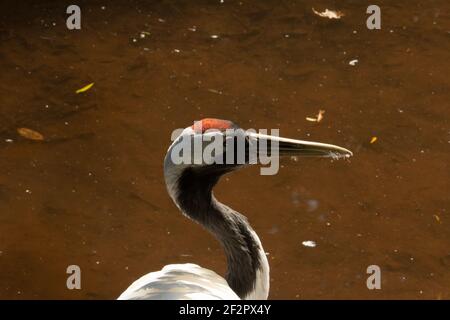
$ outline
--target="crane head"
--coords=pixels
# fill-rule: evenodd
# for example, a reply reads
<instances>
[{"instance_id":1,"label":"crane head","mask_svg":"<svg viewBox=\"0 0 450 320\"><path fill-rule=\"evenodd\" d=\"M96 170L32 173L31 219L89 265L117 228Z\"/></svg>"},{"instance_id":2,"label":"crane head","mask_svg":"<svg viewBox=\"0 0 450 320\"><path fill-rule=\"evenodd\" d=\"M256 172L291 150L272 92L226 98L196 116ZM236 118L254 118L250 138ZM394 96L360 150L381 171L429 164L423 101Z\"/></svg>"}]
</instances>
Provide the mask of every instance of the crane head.
<instances>
[{"instance_id":1,"label":"crane head","mask_svg":"<svg viewBox=\"0 0 450 320\"><path fill-rule=\"evenodd\" d=\"M166 158L166 162L184 167L188 166L202 170L208 169L216 172L233 170L242 166L265 161L271 158L282 156L297 156L343 158L352 157L352 151L335 145L280 137L276 134L267 134L267 130L244 130L231 121L211 118L206 118L195 123L181 131L169 149Z\"/></svg>"}]
</instances>

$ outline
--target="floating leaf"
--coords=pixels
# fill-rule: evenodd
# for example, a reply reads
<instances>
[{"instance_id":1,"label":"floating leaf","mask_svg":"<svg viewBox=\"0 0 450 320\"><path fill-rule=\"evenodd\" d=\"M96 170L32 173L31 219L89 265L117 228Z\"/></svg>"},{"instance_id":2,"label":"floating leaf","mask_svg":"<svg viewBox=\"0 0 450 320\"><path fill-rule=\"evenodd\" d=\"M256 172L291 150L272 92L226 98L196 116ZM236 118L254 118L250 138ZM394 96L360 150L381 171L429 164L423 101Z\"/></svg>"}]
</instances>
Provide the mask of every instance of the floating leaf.
<instances>
[{"instance_id":1,"label":"floating leaf","mask_svg":"<svg viewBox=\"0 0 450 320\"><path fill-rule=\"evenodd\" d=\"M315 14L321 17L327 18L330 19L339 19L345 15L342 12L338 11L334 11L327 9L324 10L326 11L320 12L316 11L313 7L312 10L314 13Z\"/></svg>"},{"instance_id":2,"label":"floating leaf","mask_svg":"<svg viewBox=\"0 0 450 320\"><path fill-rule=\"evenodd\" d=\"M44 136L40 133L31 129L27 128L18 128L17 131L21 136L27 139L38 141L40 141L44 140Z\"/></svg>"},{"instance_id":3,"label":"floating leaf","mask_svg":"<svg viewBox=\"0 0 450 320\"><path fill-rule=\"evenodd\" d=\"M316 117L306 117L306 120L312 122L319 122L323 120L324 116L323 116L325 112L325 110L319 110L319 111Z\"/></svg>"},{"instance_id":4,"label":"floating leaf","mask_svg":"<svg viewBox=\"0 0 450 320\"><path fill-rule=\"evenodd\" d=\"M375 143L375 142L379 139L375 136L371 138L370 143L371 144Z\"/></svg>"},{"instance_id":5,"label":"floating leaf","mask_svg":"<svg viewBox=\"0 0 450 320\"><path fill-rule=\"evenodd\" d=\"M94 84L95 83L91 83L77 90L76 91L77 94L85 92L92 88L92 87Z\"/></svg>"}]
</instances>

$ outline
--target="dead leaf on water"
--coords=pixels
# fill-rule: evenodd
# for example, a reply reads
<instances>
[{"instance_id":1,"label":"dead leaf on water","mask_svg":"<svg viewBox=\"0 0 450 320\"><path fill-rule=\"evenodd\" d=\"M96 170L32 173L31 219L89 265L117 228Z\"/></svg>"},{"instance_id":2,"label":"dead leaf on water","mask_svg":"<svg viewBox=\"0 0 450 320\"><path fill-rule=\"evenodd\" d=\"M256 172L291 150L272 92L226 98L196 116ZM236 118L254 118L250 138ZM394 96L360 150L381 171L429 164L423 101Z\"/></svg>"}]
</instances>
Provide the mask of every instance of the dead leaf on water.
<instances>
[{"instance_id":1,"label":"dead leaf on water","mask_svg":"<svg viewBox=\"0 0 450 320\"><path fill-rule=\"evenodd\" d=\"M17 131L21 136L27 139L38 141L42 141L44 140L44 136L40 133L31 129L27 128L18 128Z\"/></svg>"},{"instance_id":2,"label":"dead leaf on water","mask_svg":"<svg viewBox=\"0 0 450 320\"><path fill-rule=\"evenodd\" d=\"M344 16L344 13L343 13L339 11L334 11L327 9L324 10L326 11L320 12L316 11L313 7L312 10L314 13L315 14L321 17L331 19L339 19Z\"/></svg>"},{"instance_id":3,"label":"dead leaf on water","mask_svg":"<svg viewBox=\"0 0 450 320\"><path fill-rule=\"evenodd\" d=\"M85 92L92 88L92 87L94 84L95 83L91 83L77 90L76 91L77 94Z\"/></svg>"},{"instance_id":4,"label":"dead leaf on water","mask_svg":"<svg viewBox=\"0 0 450 320\"><path fill-rule=\"evenodd\" d=\"M312 122L319 122L323 120L324 116L325 110L319 110L319 111L316 117L306 117L306 120Z\"/></svg>"},{"instance_id":5,"label":"dead leaf on water","mask_svg":"<svg viewBox=\"0 0 450 320\"><path fill-rule=\"evenodd\" d=\"M323 118L325 116L323 116L325 112L325 110L319 110L319 112L317 116L317 122L320 122Z\"/></svg>"}]
</instances>

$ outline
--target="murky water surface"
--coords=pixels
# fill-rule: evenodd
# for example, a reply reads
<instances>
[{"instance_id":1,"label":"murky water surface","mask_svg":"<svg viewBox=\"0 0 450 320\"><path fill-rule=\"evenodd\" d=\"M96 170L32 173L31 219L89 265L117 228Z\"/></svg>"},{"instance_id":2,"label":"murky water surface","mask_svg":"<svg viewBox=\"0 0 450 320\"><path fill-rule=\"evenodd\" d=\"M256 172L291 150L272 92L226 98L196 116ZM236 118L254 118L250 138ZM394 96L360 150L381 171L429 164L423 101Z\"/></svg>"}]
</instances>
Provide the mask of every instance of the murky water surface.
<instances>
[{"instance_id":1,"label":"murky water surface","mask_svg":"<svg viewBox=\"0 0 450 320\"><path fill-rule=\"evenodd\" d=\"M195 224L184 218L169 199L163 180L162 163L173 129L191 125L196 118L215 117L233 120L244 128L279 128L282 136L334 143L351 149L355 155L350 161L332 161L324 159L285 159L277 176L260 176L258 167L242 170L222 179L215 193L220 200L246 215L261 238L271 264L271 299L417 298L450 299L450 144L449 101L450 4L446 1L377 1L382 10L382 30L370 31L366 27L368 1L204 1L76 1L82 9L82 31L68 31L65 25L67 1L3 1L0 9L0 298L114 299L134 280L169 263L194 262L223 274L226 268L223 253L215 239ZM82 268L82 290L66 290L66 266L77 263ZM366 287L366 268L374 263L382 269L382 290L369 291ZM312 9L339 9L346 14L340 21L332 21L313 15ZM26 140L16 132L21 127L32 129L44 135L44 141ZM325 109L324 119L318 124L304 120ZM74 91L94 81L94 86L81 95ZM316 247L301 245L313 240ZM355 67L348 63L357 58Z\"/></svg>"}]
</instances>

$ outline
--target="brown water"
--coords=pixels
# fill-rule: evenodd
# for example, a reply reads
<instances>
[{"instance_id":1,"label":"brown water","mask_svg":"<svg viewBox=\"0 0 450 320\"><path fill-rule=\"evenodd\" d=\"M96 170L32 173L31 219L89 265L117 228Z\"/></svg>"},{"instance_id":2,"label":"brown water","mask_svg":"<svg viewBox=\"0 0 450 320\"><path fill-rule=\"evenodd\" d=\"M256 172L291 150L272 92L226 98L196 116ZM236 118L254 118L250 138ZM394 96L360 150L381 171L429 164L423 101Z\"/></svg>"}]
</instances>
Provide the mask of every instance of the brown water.
<instances>
[{"instance_id":1,"label":"brown water","mask_svg":"<svg viewBox=\"0 0 450 320\"><path fill-rule=\"evenodd\" d=\"M366 30L366 8L372 1L224 1L121 1L76 1L82 8L82 31L68 31L65 25L67 1L2 1L0 10L0 298L113 299L141 275L171 263L194 262L223 274L226 268L223 253L217 241L197 225L182 217L167 195L163 180L162 163L173 129L187 126L206 116L233 120L244 128L279 128L282 136L339 144L352 150L355 155L349 162L314 159L284 160L277 176L261 176L257 167L241 170L223 179L215 192L221 201L246 214L270 255L272 299L417 298L450 299L450 125L449 121L450 49L450 4L446 1L376 1L382 11L382 30ZM66 266L77 263L82 269L82 290L66 290ZM373 263L382 269L382 289L369 291L366 286L366 268ZM342 10L346 15L339 22L316 17L310 8ZM23 139L15 131L22 126L42 133L46 141L39 142ZM322 123L307 122L304 117L316 115L319 109L327 110ZM76 90L93 81L95 86L83 94L74 94ZM315 249L302 246L304 240L316 241ZM356 67L347 63L358 58Z\"/></svg>"}]
</instances>

